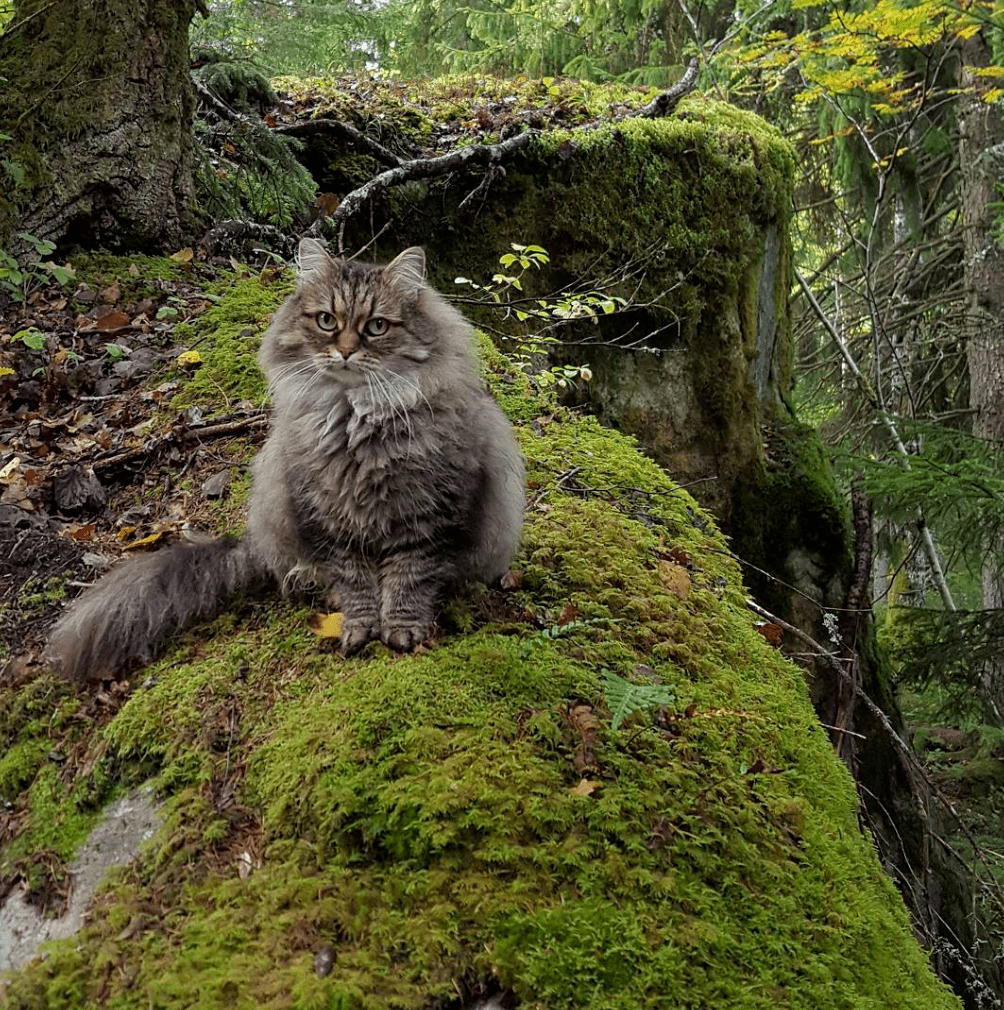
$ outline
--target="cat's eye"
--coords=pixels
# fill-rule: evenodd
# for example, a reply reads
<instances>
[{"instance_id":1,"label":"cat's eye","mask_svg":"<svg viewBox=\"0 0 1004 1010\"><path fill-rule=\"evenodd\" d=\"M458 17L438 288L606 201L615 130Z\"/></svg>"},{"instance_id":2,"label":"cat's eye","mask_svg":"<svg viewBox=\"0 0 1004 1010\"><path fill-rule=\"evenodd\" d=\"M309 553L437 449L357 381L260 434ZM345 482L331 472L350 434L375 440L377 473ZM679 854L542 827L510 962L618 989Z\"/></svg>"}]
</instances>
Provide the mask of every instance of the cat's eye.
<instances>
[{"instance_id":1,"label":"cat's eye","mask_svg":"<svg viewBox=\"0 0 1004 1010\"><path fill-rule=\"evenodd\" d=\"M316 318L317 324L322 330L329 331L334 331L337 327L337 323L335 318L332 314L325 311L317 312Z\"/></svg>"},{"instance_id":2,"label":"cat's eye","mask_svg":"<svg viewBox=\"0 0 1004 1010\"><path fill-rule=\"evenodd\" d=\"M386 334L389 328L389 324L387 320L381 317L374 317L369 319L365 326L365 332L371 336L378 337Z\"/></svg>"}]
</instances>

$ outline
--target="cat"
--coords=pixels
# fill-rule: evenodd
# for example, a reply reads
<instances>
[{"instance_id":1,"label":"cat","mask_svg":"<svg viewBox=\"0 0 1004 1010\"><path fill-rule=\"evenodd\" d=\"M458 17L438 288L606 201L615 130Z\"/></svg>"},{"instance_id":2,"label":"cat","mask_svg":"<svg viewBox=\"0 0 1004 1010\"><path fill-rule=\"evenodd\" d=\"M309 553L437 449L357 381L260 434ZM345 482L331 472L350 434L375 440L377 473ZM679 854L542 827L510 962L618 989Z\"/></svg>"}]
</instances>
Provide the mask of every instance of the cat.
<instances>
[{"instance_id":1,"label":"cat","mask_svg":"<svg viewBox=\"0 0 1004 1010\"><path fill-rule=\"evenodd\" d=\"M269 437L253 463L253 484L246 535L202 544L179 544L119 566L84 593L56 623L46 652L54 667L72 680L97 680L115 676L133 663L150 661L163 637L217 608L229 595L275 582L285 591L310 586L325 592L328 608L342 613L341 651L349 656L375 638L401 653L413 650L430 636L438 605L448 588L470 581L493 582L506 572L519 546L524 505L524 466L511 425L478 379L470 323L425 282L425 255L420 247L406 249L385 267L332 258L318 241L307 238L299 244L296 290L275 313L258 356L268 380L273 408Z\"/></svg>"}]
</instances>

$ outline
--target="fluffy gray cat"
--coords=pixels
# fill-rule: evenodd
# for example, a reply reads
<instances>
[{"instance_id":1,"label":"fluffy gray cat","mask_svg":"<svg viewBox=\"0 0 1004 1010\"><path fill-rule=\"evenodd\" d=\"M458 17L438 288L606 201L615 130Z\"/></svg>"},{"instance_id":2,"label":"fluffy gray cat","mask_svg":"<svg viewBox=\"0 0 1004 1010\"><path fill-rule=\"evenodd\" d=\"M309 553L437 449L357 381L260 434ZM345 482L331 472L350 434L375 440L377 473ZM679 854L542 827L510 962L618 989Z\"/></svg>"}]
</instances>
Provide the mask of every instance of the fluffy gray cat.
<instances>
[{"instance_id":1,"label":"fluffy gray cat","mask_svg":"<svg viewBox=\"0 0 1004 1010\"><path fill-rule=\"evenodd\" d=\"M135 661L149 661L164 636L212 610L233 593L274 579L285 591L308 583L326 592L328 606L343 613L341 650L349 655L377 637L396 650L410 651L429 636L439 600L448 587L470 580L490 582L505 573L519 544L524 503L524 467L510 424L478 380L469 323L425 283L425 257L421 248L408 248L387 266L377 267L331 258L317 241L305 238L299 246L297 290L278 310L264 338L259 358L270 383L274 411L269 439L253 463L254 482L246 536L198 545L181 544L121 565L81 596L55 626L49 641L48 657L64 675L78 680L111 677Z\"/></svg>"}]
</instances>

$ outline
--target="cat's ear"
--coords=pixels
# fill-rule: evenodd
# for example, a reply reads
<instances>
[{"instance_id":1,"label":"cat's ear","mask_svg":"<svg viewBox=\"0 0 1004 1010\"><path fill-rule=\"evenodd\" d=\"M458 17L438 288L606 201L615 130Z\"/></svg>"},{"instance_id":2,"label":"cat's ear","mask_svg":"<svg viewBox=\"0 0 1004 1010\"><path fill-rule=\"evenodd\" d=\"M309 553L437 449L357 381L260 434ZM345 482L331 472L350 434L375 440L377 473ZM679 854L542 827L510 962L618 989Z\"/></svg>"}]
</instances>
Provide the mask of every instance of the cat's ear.
<instances>
[{"instance_id":1,"label":"cat's ear","mask_svg":"<svg viewBox=\"0 0 1004 1010\"><path fill-rule=\"evenodd\" d=\"M300 241L297 254L297 285L301 286L306 283L316 283L322 281L326 274L332 261L329 255L322 244L316 240L308 237Z\"/></svg>"},{"instance_id":2,"label":"cat's ear","mask_svg":"<svg viewBox=\"0 0 1004 1010\"><path fill-rule=\"evenodd\" d=\"M419 247L410 247L402 252L389 264L384 269L384 274L405 298L414 298L424 286L426 261L424 251Z\"/></svg>"}]
</instances>

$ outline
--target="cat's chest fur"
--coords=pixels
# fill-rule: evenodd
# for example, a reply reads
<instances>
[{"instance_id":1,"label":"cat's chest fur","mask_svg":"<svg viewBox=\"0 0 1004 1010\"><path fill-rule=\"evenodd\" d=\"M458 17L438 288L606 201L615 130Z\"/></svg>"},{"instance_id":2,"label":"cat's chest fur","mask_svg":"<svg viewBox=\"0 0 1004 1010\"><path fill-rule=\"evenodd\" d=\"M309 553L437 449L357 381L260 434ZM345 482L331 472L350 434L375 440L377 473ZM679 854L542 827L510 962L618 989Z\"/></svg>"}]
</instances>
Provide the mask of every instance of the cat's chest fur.
<instances>
[{"instance_id":1,"label":"cat's chest fur","mask_svg":"<svg viewBox=\"0 0 1004 1010\"><path fill-rule=\"evenodd\" d=\"M457 442L455 434L464 430L463 412L452 406L424 404L411 410L398 403L394 408L342 395L335 402L287 421L281 436L286 444L285 477L305 523L315 535L319 526L333 540L379 549L393 548L400 542L434 538L441 529L460 522L473 483L469 458Z\"/></svg>"}]
</instances>

